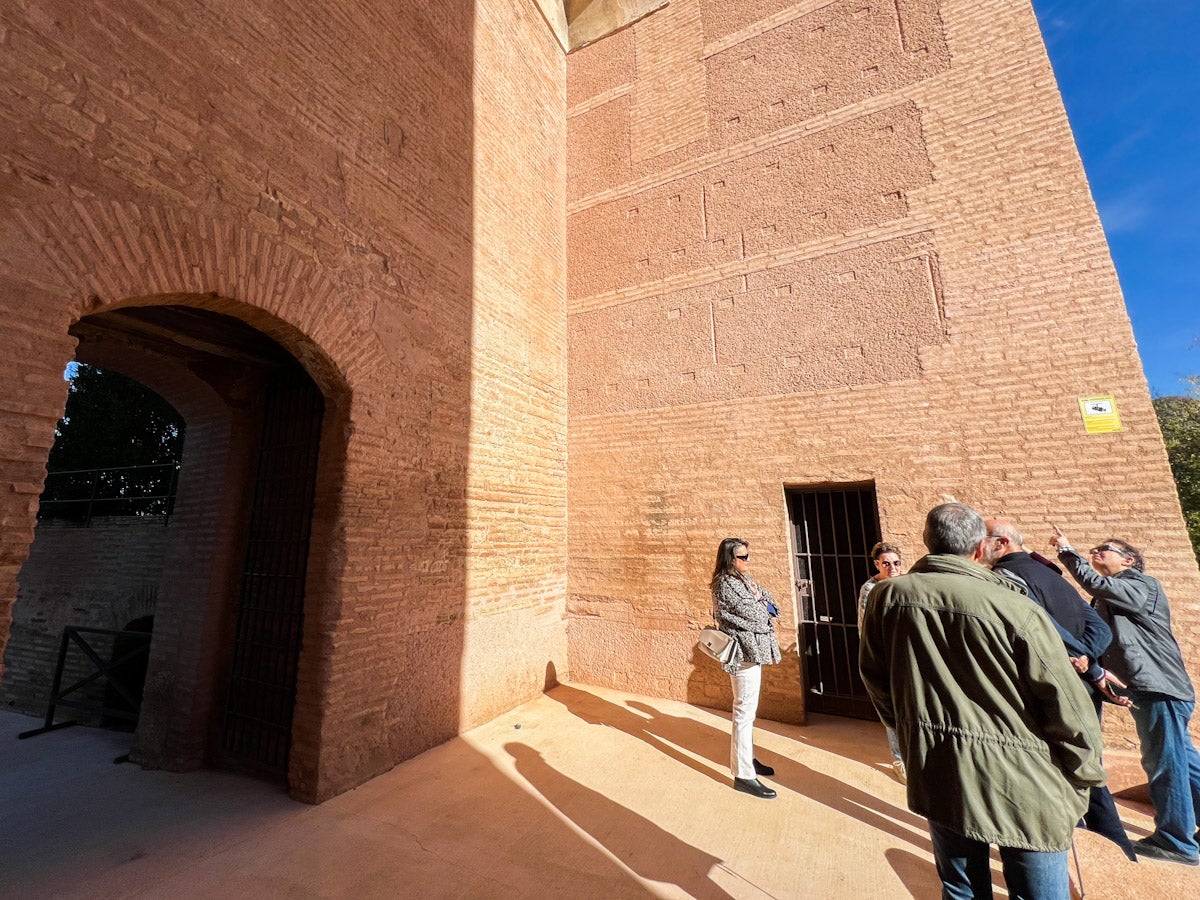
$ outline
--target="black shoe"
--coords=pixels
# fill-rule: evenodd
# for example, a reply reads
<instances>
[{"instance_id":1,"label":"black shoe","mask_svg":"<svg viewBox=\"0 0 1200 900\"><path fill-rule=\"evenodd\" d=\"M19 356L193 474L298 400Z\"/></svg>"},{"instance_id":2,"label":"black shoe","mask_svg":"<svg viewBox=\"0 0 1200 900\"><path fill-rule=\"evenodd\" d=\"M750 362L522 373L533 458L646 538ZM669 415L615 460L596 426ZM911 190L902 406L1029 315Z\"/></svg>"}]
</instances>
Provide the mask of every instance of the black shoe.
<instances>
[{"instance_id":1,"label":"black shoe","mask_svg":"<svg viewBox=\"0 0 1200 900\"><path fill-rule=\"evenodd\" d=\"M763 785L757 778L753 779L734 778L734 789L764 799L771 799L777 796L776 791Z\"/></svg>"},{"instance_id":2,"label":"black shoe","mask_svg":"<svg viewBox=\"0 0 1200 900\"><path fill-rule=\"evenodd\" d=\"M1133 847L1136 854L1149 858L1178 863L1191 866L1200 866L1200 858L1190 857L1182 853L1165 848L1153 842L1148 838L1133 842Z\"/></svg>"},{"instance_id":3,"label":"black shoe","mask_svg":"<svg viewBox=\"0 0 1200 900\"><path fill-rule=\"evenodd\" d=\"M755 759L753 761L753 765L756 775L769 777L774 776L776 770L772 767L764 764Z\"/></svg>"}]
</instances>

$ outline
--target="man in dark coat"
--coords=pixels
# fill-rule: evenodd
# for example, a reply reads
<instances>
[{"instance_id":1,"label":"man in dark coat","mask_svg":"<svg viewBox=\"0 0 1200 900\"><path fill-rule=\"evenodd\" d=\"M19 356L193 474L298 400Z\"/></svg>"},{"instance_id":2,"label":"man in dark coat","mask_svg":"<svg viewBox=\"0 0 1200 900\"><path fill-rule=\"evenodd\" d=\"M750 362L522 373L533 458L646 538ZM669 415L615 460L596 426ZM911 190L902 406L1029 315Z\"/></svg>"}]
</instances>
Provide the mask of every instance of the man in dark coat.
<instances>
[{"instance_id":1,"label":"man in dark coat","mask_svg":"<svg viewBox=\"0 0 1200 900\"><path fill-rule=\"evenodd\" d=\"M1111 642L1112 630L1083 599L1065 578L1061 569L1043 557L1036 558L1025 549L1022 535L1011 520L1003 518L987 519L988 548L983 561L996 572L1011 578L1025 589L1030 599L1046 611L1057 626L1067 652L1073 661L1086 659L1088 664L1080 674L1087 684L1099 720L1102 700L1106 697L1123 706L1129 702L1116 696L1107 680L1112 676L1096 663ZM1133 846L1125 831L1108 786L1091 788L1088 808L1081 823L1088 829L1116 843L1130 860L1137 861Z\"/></svg>"}]
</instances>

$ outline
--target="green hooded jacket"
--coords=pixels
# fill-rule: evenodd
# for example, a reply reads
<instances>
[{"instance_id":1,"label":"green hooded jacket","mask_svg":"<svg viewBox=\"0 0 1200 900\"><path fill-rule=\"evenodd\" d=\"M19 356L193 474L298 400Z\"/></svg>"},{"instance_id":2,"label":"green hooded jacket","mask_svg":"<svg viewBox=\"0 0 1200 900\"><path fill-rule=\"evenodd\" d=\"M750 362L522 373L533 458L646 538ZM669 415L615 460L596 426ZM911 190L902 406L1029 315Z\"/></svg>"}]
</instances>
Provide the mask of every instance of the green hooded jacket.
<instances>
[{"instance_id":1,"label":"green hooded jacket","mask_svg":"<svg viewBox=\"0 0 1200 900\"><path fill-rule=\"evenodd\" d=\"M908 808L967 837L1005 847L1058 852L1070 847L1073 829L1087 807L1087 788L1104 785L1099 724L1090 700L1047 614L1016 586L982 566L959 556L932 554L918 561L908 574L881 581L870 594L862 628L859 669L882 720L896 730L908 773Z\"/></svg>"}]
</instances>

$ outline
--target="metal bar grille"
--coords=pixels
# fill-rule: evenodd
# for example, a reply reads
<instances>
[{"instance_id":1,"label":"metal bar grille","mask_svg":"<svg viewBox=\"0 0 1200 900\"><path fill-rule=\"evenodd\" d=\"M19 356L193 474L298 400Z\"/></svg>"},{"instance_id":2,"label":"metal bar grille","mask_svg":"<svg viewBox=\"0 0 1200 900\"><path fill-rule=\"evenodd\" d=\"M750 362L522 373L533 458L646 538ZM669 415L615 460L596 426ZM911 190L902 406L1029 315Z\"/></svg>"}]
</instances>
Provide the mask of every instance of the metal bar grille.
<instances>
[{"instance_id":1,"label":"metal bar grille","mask_svg":"<svg viewBox=\"0 0 1200 900\"><path fill-rule=\"evenodd\" d=\"M225 713L222 746L226 763L286 778L303 619L304 590L323 399L313 382L301 370L289 370L273 376L268 386L240 593L237 606L234 653Z\"/></svg>"},{"instance_id":2,"label":"metal bar grille","mask_svg":"<svg viewBox=\"0 0 1200 900\"><path fill-rule=\"evenodd\" d=\"M794 568L800 604L799 643L803 649L808 707L812 711L871 718L875 716L858 673L857 595L862 583L873 574L868 555L871 547L880 537L874 485L854 485L792 489L787 494L795 548Z\"/></svg>"}]
</instances>

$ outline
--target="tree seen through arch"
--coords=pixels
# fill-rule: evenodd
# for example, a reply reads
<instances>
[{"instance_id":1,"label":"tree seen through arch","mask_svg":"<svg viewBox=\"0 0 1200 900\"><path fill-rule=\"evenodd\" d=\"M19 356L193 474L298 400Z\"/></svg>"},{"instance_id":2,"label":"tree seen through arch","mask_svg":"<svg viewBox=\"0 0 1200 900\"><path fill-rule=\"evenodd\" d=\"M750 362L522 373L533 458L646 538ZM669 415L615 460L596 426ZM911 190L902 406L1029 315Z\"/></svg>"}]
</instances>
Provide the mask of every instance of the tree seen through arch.
<instances>
[{"instance_id":1,"label":"tree seen through arch","mask_svg":"<svg viewBox=\"0 0 1200 900\"><path fill-rule=\"evenodd\" d=\"M65 374L70 384L65 411L56 428L54 445L47 460L47 478L38 517L85 520L94 515L168 515L171 509L186 427L181 416L166 400L134 379L91 365L72 363Z\"/></svg>"}]
</instances>

